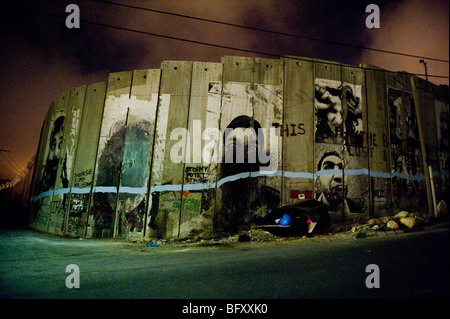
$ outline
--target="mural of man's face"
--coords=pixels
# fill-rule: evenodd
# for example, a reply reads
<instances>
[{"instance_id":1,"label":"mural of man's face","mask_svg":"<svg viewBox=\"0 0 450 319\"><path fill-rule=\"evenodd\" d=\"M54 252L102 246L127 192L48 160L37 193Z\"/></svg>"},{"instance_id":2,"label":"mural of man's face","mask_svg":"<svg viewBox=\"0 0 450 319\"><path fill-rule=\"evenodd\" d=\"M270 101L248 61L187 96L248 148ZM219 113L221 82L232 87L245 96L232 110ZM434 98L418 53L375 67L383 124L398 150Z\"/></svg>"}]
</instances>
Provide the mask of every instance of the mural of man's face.
<instances>
[{"instance_id":1,"label":"mural of man's face","mask_svg":"<svg viewBox=\"0 0 450 319\"><path fill-rule=\"evenodd\" d=\"M400 173L407 174L408 174L408 172L406 168L406 157L404 155L400 155L397 160L396 165L396 171Z\"/></svg>"},{"instance_id":2,"label":"mural of man's face","mask_svg":"<svg viewBox=\"0 0 450 319\"><path fill-rule=\"evenodd\" d=\"M318 177L319 187L321 192L331 204L335 204L338 202L342 201L345 194L343 183L342 174L336 174L332 173L330 174L322 175ZM341 158L335 155L329 155L323 159L320 170L342 170L343 167Z\"/></svg>"},{"instance_id":3,"label":"mural of man's face","mask_svg":"<svg viewBox=\"0 0 450 319\"><path fill-rule=\"evenodd\" d=\"M50 147L49 151L48 160L52 161L54 160L58 160L60 157L62 149L61 150L63 138L63 133L64 132L60 131L55 133L50 143Z\"/></svg>"},{"instance_id":4,"label":"mural of man's face","mask_svg":"<svg viewBox=\"0 0 450 319\"><path fill-rule=\"evenodd\" d=\"M43 190L47 190L54 186L55 181L58 168L59 160L62 154L63 132L63 123L64 117L59 117L54 124L53 131L50 137L49 149L45 166L45 170L42 183Z\"/></svg>"},{"instance_id":5,"label":"mural of man's face","mask_svg":"<svg viewBox=\"0 0 450 319\"><path fill-rule=\"evenodd\" d=\"M329 109L327 115L327 123L330 129L334 134L338 135L341 131L343 127L342 107L342 103L340 98L337 96L333 96L329 99L332 103L332 105Z\"/></svg>"}]
</instances>

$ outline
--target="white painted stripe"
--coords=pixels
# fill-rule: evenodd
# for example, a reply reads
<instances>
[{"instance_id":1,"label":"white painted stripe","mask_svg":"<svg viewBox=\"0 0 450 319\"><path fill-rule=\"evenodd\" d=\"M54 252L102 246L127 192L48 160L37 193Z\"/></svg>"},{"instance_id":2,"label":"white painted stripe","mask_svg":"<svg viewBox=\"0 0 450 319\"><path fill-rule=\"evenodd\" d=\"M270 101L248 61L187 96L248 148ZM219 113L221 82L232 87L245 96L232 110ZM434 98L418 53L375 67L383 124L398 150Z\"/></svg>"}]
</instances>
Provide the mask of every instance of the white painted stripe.
<instances>
[{"instance_id":1,"label":"white painted stripe","mask_svg":"<svg viewBox=\"0 0 450 319\"><path fill-rule=\"evenodd\" d=\"M117 193L117 187L113 186L95 186L93 190L94 193Z\"/></svg>"},{"instance_id":2,"label":"white painted stripe","mask_svg":"<svg viewBox=\"0 0 450 319\"><path fill-rule=\"evenodd\" d=\"M249 172L240 173L222 178L217 182L217 187L216 182L191 184L163 185L152 186L150 192L175 191L181 191L182 189L188 191L200 191L220 187L226 183L236 181L241 179L265 176L282 176L290 178L297 178L314 179L315 177L334 174L339 175L343 174L343 170L324 170L313 173L305 172L277 171L268 173L263 171ZM50 190L33 197L32 200L36 201L42 198L54 195L71 193L78 194L85 194L90 193L92 187L80 188L73 187L55 190ZM378 178L391 178L392 173L386 172L370 171L370 175L368 169L347 169L344 174L350 176L367 175ZM146 194L149 188L145 187L119 187L119 193L138 194ZM393 172L392 177L397 177L413 181L425 180L425 176L423 174L411 176L397 172ZM117 187L113 186L98 186L93 188L93 193L117 193ZM448 171L442 171L441 175L448 174Z\"/></svg>"},{"instance_id":3,"label":"white painted stripe","mask_svg":"<svg viewBox=\"0 0 450 319\"><path fill-rule=\"evenodd\" d=\"M70 188L61 188L63 189L58 189L54 191L54 195L57 195L66 194L70 192Z\"/></svg>"},{"instance_id":4,"label":"white painted stripe","mask_svg":"<svg viewBox=\"0 0 450 319\"><path fill-rule=\"evenodd\" d=\"M371 177L382 178L391 178L391 174L387 172L370 171L370 175Z\"/></svg>"},{"instance_id":5,"label":"white painted stripe","mask_svg":"<svg viewBox=\"0 0 450 319\"><path fill-rule=\"evenodd\" d=\"M369 170L365 168L361 169L344 169L344 174L348 176L355 175L367 175L369 174Z\"/></svg>"},{"instance_id":6,"label":"white painted stripe","mask_svg":"<svg viewBox=\"0 0 450 319\"><path fill-rule=\"evenodd\" d=\"M76 194L85 194L90 193L91 189L91 187L81 188L73 187L75 188L71 188L71 193Z\"/></svg>"},{"instance_id":7,"label":"white painted stripe","mask_svg":"<svg viewBox=\"0 0 450 319\"><path fill-rule=\"evenodd\" d=\"M331 169L327 170L322 170L315 173L316 176L336 175L343 175L343 170L339 169Z\"/></svg>"},{"instance_id":8,"label":"white painted stripe","mask_svg":"<svg viewBox=\"0 0 450 319\"><path fill-rule=\"evenodd\" d=\"M283 176L285 177L292 178L299 178L314 179L314 175L313 173L303 172L295 172L285 171Z\"/></svg>"},{"instance_id":9,"label":"white painted stripe","mask_svg":"<svg viewBox=\"0 0 450 319\"><path fill-rule=\"evenodd\" d=\"M148 191L148 187L120 187L119 189L119 193L137 194L146 194Z\"/></svg>"}]
</instances>

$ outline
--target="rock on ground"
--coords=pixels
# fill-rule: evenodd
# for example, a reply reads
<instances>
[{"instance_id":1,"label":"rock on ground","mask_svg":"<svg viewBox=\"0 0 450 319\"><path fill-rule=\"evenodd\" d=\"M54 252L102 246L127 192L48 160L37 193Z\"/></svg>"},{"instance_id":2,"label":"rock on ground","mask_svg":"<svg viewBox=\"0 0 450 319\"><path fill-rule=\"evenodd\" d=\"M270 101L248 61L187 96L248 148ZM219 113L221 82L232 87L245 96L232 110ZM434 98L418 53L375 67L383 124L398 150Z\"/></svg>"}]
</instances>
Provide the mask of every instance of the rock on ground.
<instances>
[{"instance_id":1,"label":"rock on ground","mask_svg":"<svg viewBox=\"0 0 450 319\"><path fill-rule=\"evenodd\" d=\"M419 223L418 222L415 217L403 217L401 218L400 219L400 223L408 227L408 228L412 228Z\"/></svg>"},{"instance_id":2,"label":"rock on ground","mask_svg":"<svg viewBox=\"0 0 450 319\"><path fill-rule=\"evenodd\" d=\"M401 211L394 216L396 218L400 218L409 217L409 213L406 211Z\"/></svg>"},{"instance_id":3,"label":"rock on ground","mask_svg":"<svg viewBox=\"0 0 450 319\"><path fill-rule=\"evenodd\" d=\"M445 201L443 200L442 200L438 203L437 208L437 217L440 218L445 217L448 213L447 205Z\"/></svg>"},{"instance_id":4,"label":"rock on ground","mask_svg":"<svg viewBox=\"0 0 450 319\"><path fill-rule=\"evenodd\" d=\"M389 220L387 224L387 228L390 229L395 230L399 229L399 226L397 222L393 220Z\"/></svg>"}]
</instances>

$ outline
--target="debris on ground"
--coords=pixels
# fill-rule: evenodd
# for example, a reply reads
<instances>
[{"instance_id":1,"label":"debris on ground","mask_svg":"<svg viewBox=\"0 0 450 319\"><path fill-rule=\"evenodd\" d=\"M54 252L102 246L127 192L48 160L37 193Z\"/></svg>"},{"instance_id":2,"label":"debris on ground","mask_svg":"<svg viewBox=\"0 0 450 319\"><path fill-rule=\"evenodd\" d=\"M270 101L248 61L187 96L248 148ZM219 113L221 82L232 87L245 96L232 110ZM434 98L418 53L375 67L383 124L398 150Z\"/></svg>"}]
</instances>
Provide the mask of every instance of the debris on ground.
<instances>
[{"instance_id":1,"label":"debris on ground","mask_svg":"<svg viewBox=\"0 0 450 319\"><path fill-rule=\"evenodd\" d=\"M292 227L288 233L282 231L278 233L269 228L271 231L255 225L238 233L204 234L200 234L187 238L165 239L159 239L141 240L134 243L146 245L144 247L156 247L160 248L169 247L220 247L224 248L231 247L239 247L240 245L269 244L275 244L316 241L331 241L351 239L363 239L369 237L377 237L417 230L434 224L443 219L430 219L427 214L413 213L405 211L400 211L396 215L373 218L363 222L357 222L349 220L334 223L328 227L317 228L321 231L308 232L308 226L311 225L316 218L308 215L297 219L297 222L304 222L300 232L292 232ZM271 220L275 217L282 218L285 212L281 211L270 216ZM294 221L296 216L304 216L292 214ZM293 226L293 220L289 225Z\"/></svg>"}]
</instances>

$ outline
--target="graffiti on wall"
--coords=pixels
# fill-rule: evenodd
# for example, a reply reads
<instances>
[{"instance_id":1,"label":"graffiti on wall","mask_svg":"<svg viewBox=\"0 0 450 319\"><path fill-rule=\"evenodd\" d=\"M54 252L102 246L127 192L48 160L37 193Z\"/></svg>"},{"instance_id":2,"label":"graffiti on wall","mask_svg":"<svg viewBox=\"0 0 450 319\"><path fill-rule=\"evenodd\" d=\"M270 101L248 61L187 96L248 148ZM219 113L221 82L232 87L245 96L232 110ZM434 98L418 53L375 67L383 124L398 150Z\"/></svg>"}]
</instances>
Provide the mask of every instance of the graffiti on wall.
<instances>
[{"instance_id":1,"label":"graffiti on wall","mask_svg":"<svg viewBox=\"0 0 450 319\"><path fill-rule=\"evenodd\" d=\"M356 195L353 199L348 196L350 187L356 188L360 187L350 182L348 176L344 183L344 164L342 151L340 146L319 145L316 154L319 155L317 159L317 170L315 184L317 200L323 202L328 206L329 212L338 214L361 213L363 210L363 204L356 201L355 198L360 199Z\"/></svg>"},{"instance_id":2,"label":"graffiti on wall","mask_svg":"<svg viewBox=\"0 0 450 319\"><path fill-rule=\"evenodd\" d=\"M143 230L146 211L146 197L149 174L149 164L151 156L151 144L153 140L154 123L149 121L137 119L131 122L129 121L127 127L122 161L120 187L138 190L138 194L124 193L119 195L119 200L120 206L117 208L120 213L120 226L118 231L122 236L126 236L130 232L137 231L139 232Z\"/></svg>"},{"instance_id":3,"label":"graffiti on wall","mask_svg":"<svg viewBox=\"0 0 450 319\"><path fill-rule=\"evenodd\" d=\"M416 207L423 203L423 196L419 195L423 193L423 183L419 182L420 178L424 176L419 138L417 119L413 96L409 93L389 87L388 90L388 103L390 128L390 133L392 168L392 176L393 208L411 210L411 206ZM411 202L419 200L418 204Z\"/></svg>"},{"instance_id":4,"label":"graffiti on wall","mask_svg":"<svg viewBox=\"0 0 450 319\"><path fill-rule=\"evenodd\" d=\"M364 132L363 121L363 110L361 100L361 86L333 80L315 78L315 85L315 156L316 170L315 187L316 199L326 204L331 214L338 216L363 213L366 204L365 199L369 188L367 177L355 175L344 176L344 169L359 169L365 167L364 160L372 156L373 147L378 146L375 134Z\"/></svg>"},{"instance_id":5,"label":"graffiti on wall","mask_svg":"<svg viewBox=\"0 0 450 319\"><path fill-rule=\"evenodd\" d=\"M208 170L208 166L198 166L194 167L188 166L186 167L185 168L185 183L204 183L208 182L208 178L207 176Z\"/></svg>"},{"instance_id":6,"label":"graffiti on wall","mask_svg":"<svg viewBox=\"0 0 450 319\"><path fill-rule=\"evenodd\" d=\"M43 192L53 188L55 184L56 178L62 150L63 137L64 131L64 124L65 116L59 116L55 121L52 128L50 136L49 147L47 158L45 162L44 167L45 167L40 189L42 193ZM63 169L61 175L62 180L64 181L63 184L68 184L67 176L67 172Z\"/></svg>"},{"instance_id":7,"label":"graffiti on wall","mask_svg":"<svg viewBox=\"0 0 450 319\"><path fill-rule=\"evenodd\" d=\"M394 210L426 207L426 195L422 148L419 137L418 120L412 94L392 87L387 87L387 103L367 109L370 99L364 99L363 85L319 78L311 80L307 96L304 92L292 93L305 95L305 103L286 108L287 114L283 114L283 86L241 82L224 82L218 77L216 82L209 82L206 110L206 81L200 99L183 99L171 105L186 107L181 114L169 109L171 94L156 94L151 106L126 93L119 97L114 96L115 88L110 90L105 100L99 140L89 157L97 162L84 165L71 175L75 155L77 128L81 113L79 109L64 120L62 113L52 114L45 132L48 145L44 145L36 187L41 193L33 199L49 198L38 203L43 213L37 218L52 231L59 227L58 217L67 205L67 233L83 232L87 219L94 230L93 237L127 236L130 232L139 233L147 226L159 236L183 236L202 223L216 226L225 225L228 230L250 223L263 212L280 205L280 190L283 189L283 201L315 198L327 204L331 213L364 216L368 211L369 194L376 214L388 214ZM431 141L424 140L428 162L433 166L437 197L448 185L448 103L435 100L432 121L437 130ZM169 158L173 150L171 138L176 123L192 137L175 145L182 145L180 157L192 160L181 164ZM367 128L371 109L378 113L383 106L388 127L371 126L373 133ZM307 159L296 154L295 143L305 143L301 149L312 150ZM67 142L67 151L61 150L62 134L65 125ZM288 141L289 156L283 156L283 141ZM214 129L214 138L204 138L206 129ZM147 87L139 91L148 98ZM379 89L386 89L385 82L379 82ZM193 127L196 121L205 131ZM190 147L192 157L183 153ZM274 129L274 139L268 129ZM156 92L160 86L150 89ZM425 121L431 121L428 113Z\"/></svg>"},{"instance_id":8,"label":"graffiti on wall","mask_svg":"<svg viewBox=\"0 0 450 319\"><path fill-rule=\"evenodd\" d=\"M437 184L438 186L438 192L439 196L443 196L444 189L448 189L449 185L449 105L439 100L435 100L435 111L437 127L438 156L439 165L436 166L440 169L440 178Z\"/></svg>"},{"instance_id":9,"label":"graffiti on wall","mask_svg":"<svg viewBox=\"0 0 450 319\"><path fill-rule=\"evenodd\" d=\"M258 216L258 209L262 207L266 210L280 206L280 190L268 185L264 177L251 177L249 173L258 171L269 163L263 162L260 155L250 159L249 154L265 154L274 157L272 162L276 171L279 165L278 152L270 152L276 149L277 145L268 145L269 137L265 135L259 120L262 120L270 126L274 123L281 123L281 111L282 92L279 87L275 86L256 85L252 87L248 84L227 84L224 89L227 99L223 104L222 118L223 128L222 142L224 151L219 174L221 179L246 173L249 177L223 183L221 190L221 211L216 222L232 230L239 225L249 224L253 218ZM260 108L262 104L270 112L268 117L260 119L255 118L256 107ZM239 132L239 130L248 134L229 134L233 132ZM268 97L272 96L272 103L268 103ZM238 154L244 155L238 158ZM225 158L228 153L229 158Z\"/></svg>"}]
</instances>

